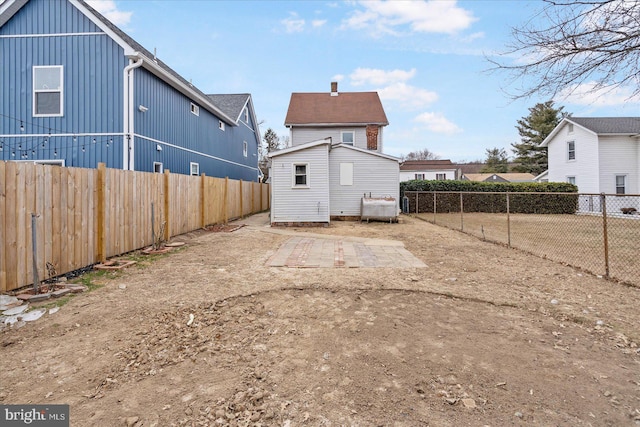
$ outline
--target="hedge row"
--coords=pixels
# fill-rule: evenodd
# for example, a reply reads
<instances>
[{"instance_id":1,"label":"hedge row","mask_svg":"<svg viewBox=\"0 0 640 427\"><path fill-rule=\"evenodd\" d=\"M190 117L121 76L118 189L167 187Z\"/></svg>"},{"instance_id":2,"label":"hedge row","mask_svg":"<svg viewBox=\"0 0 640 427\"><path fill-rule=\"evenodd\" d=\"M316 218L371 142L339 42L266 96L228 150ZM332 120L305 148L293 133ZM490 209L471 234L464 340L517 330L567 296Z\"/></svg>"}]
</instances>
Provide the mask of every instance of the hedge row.
<instances>
[{"instance_id":1,"label":"hedge row","mask_svg":"<svg viewBox=\"0 0 640 427\"><path fill-rule=\"evenodd\" d=\"M450 192L436 194L436 209L437 213L460 212L460 194L462 194L462 203L464 212L478 212L503 213L507 212L506 194L493 194L497 193L509 193L509 212L514 213L559 214L574 214L578 206L578 199L577 188L574 184L562 183L510 183L502 182L498 183L465 181L437 181L415 180L400 183L401 198L406 194L409 202L409 212L416 213L416 193L411 193L416 191L429 192ZM418 194L418 213L432 213L434 198L432 194ZM541 193L539 194L517 194L519 193ZM468 194L470 193L491 193L489 194ZM547 194L549 193L565 193L563 194Z\"/></svg>"}]
</instances>

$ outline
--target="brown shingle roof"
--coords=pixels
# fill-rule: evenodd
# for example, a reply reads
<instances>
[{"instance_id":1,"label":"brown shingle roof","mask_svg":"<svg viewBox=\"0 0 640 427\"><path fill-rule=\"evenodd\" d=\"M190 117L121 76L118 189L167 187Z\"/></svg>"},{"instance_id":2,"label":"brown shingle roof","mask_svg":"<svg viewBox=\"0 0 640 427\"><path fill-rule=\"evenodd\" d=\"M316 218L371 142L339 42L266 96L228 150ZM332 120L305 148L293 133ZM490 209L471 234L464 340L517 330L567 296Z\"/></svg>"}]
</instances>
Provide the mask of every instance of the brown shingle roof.
<instances>
[{"instance_id":1,"label":"brown shingle roof","mask_svg":"<svg viewBox=\"0 0 640 427\"><path fill-rule=\"evenodd\" d=\"M377 92L340 92L337 96L333 96L329 93L292 93L290 102L285 121L285 126L307 125L362 125L371 124L388 125L388 121Z\"/></svg>"},{"instance_id":2,"label":"brown shingle roof","mask_svg":"<svg viewBox=\"0 0 640 427\"><path fill-rule=\"evenodd\" d=\"M407 160L402 162L400 166L400 170L407 171L431 170L450 169L457 169L457 165L455 165L449 160Z\"/></svg>"}]
</instances>

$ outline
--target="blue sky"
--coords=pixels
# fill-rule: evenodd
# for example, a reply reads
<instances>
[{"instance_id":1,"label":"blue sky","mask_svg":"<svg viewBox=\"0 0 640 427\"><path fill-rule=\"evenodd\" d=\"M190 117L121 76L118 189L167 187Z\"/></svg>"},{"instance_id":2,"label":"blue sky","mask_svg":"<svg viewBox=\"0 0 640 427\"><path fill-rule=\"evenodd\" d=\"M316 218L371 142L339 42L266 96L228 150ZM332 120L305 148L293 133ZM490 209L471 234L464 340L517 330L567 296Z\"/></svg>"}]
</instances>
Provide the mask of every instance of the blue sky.
<instances>
[{"instance_id":1,"label":"blue sky","mask_svg":"<svg viewBox=\"0 0 640 427\"><path fill-rule=\"evenodd\" d=\"M280 136L289 135L284 123L291 92L329 92L331 81L339 81L339 91L378 91L390 123L384 130L384 151L395 156L426 148L443 158L458 161L483 160L487 148L504 148L513 156L510 143L519 142L516 121L528 113L528 108L547 99L534 98L514 101L504 92L509 89L507 75L486 72L491 66L485 58L505 49L510 37L510 28L526 22L543 6L542 2L518 0L432 1L212 1L94 0L89 2L150 51L156 50L159 57L205 93L251 93L263 135L269 126ZM575 116L640 116L640 101L631 102L622 89L600 96L575 96L554 100Z\"/></svg>"}]
</instances>

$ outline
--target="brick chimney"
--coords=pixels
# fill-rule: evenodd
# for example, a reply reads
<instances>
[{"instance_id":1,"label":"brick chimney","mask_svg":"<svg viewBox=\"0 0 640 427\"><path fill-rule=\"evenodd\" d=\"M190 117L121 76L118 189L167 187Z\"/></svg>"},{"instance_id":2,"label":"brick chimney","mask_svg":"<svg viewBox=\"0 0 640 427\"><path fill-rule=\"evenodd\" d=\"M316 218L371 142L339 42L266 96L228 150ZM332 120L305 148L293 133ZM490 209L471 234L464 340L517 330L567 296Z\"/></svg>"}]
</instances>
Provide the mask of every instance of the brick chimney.
<instances>
[{"instance_id":1,"label":"brick chimney","mask_svg":"<svg viewBox=\"0 0 640 427\"><path fill-rule=\"evenodd\" d=\"M331 96L338 96L338 82L331 82Z\"/></svg>"},{"instance_id":2,"label":"brick chimney","mask_svg":"<svg viewBox=\"0 0 640 427\"><path fill-rule=\"evenodd\" d=\"M377 151L378 147L378 140L379 126L377 125L370 124L366 126L367 150Z\"/></svg>"}]
</instances>

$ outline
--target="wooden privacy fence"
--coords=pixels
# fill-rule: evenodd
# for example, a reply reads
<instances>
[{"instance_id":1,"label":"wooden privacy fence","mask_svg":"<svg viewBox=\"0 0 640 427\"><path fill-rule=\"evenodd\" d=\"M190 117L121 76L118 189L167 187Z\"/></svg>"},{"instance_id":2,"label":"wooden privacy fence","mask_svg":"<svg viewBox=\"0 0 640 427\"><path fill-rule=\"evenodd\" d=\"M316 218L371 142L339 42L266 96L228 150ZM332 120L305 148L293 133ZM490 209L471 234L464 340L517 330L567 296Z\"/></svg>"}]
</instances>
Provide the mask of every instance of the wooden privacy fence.
<instances>
[{"instance_id":1,"label":"wooden privacy fence","mask_svg":"<svg viewBox=\"0 0 640 427\"><path fill-rule=\"evenodd\" d=\"M163 230L164 239L204 227L270 209L269 185L221 178L172 174L167 170L162 174L108 169L101 163L97 169L72 168L26 163L0 161L0 292L7 292L33 283L32 214L35 214L36 259L37 271L39 280L48 278L46 263L52 264L59 275L106 260L110 257L145 247L153 243L153 235Z\"/></svg>"}]
</instances>

